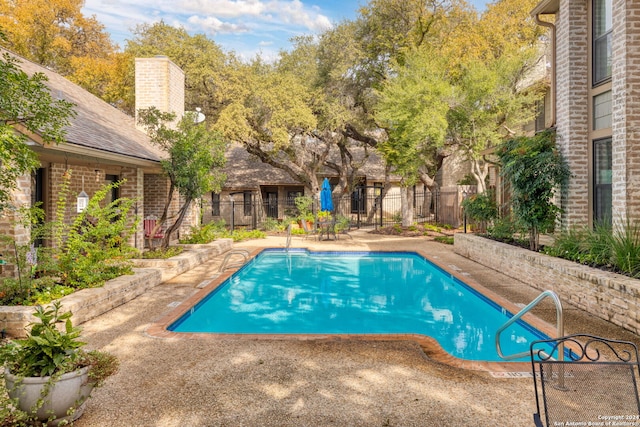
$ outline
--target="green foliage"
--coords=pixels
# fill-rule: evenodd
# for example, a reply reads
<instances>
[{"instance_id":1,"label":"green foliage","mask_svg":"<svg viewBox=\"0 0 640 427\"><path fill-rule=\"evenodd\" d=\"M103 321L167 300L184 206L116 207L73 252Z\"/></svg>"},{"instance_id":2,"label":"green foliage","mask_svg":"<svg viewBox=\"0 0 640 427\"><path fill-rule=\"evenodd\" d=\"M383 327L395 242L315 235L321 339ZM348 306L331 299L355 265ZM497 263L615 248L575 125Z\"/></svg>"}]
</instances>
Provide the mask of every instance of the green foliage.
<instances>
[{"instance_id":1,"label":"green foliage","mask_svg":"<svg viewBox=\"0 0 640 427\"><path fill-rule=\"evenodd\" d=\"M80 368L89 366L89 380L94 386L99 387L107 377L113 374L117 371L119 363L116 357L108 353L97 351L86 352L81 348L86 344L80 340L80 329L73 326L71 320L72 312L62 312L60 302L56 301L48 308L37 306L33 315L39 320L29 324L30 328L27 332L26 338L13 340L0 347L0 366L4 366L9 369L11 373L19 377L49 377L56 378L66 373L74 371Z\"/></svg>"},{"instance_id":2,"label":"green foliage","mask_svg":"<svg viewBox=\"0 0 640 427\"><path fill-rule=\"evenodd\" d=\"M60 191L54 221L42 224L38 223L38 209L33 213L25 214L25 221L31 224L32 240L40 238L49 239L55 244L51 247L37 247L33 244L17 246L11 236L0 236L0 239L15 249L4 258L17 267L17 277L0 279L0 303L4 305L25 305L44 304L71 293L77 289L100 286L107 280L126 274L132 274L132 259L138 255L137 250L128 244L128 240L137 229L138 219L131 221L131 213L134 201L123 197L103 206L106 195L122 183L115 183L104 186L94 194L84 212L77 216L71 225L65 224L65 216L70 175L67 175Z\"/></svg>"},{"instance_id":3,"label":"green foliage","mask_svg":"<svg viewBox=\"0 0 640 427\"><path fill-rule=\"evenodd\" d=\"M640 224L628 220L624 225L618 224L613 228L607 224L597 224L593 229L581 228L575 228L556 234L553 245L546 246L543 250L545 254L558 257L594 267L610 269L631 277L640 278Z\"/></svg>"},{"instance_id":4,"label":"green foliage","mask_svg":"<svg viewBox=\"0 0 640 427\"><path fill-rule=\"evenodd\" d=\"M0 381L0 427L25 427L31 425L33 425L31 417L25 412L18 409L16 399L10 399L4 381Z\"/></svg>"},{"instance_id":5,"label":"green foliage","mask_svg":"<svg viewBox=\"0 0 640 427\"><path fill-rule=\"evenodd\" d=\"M613 265L620 271L632 277L640 277L640 223L633 223L628 221L623 227L619 224L616 226L611 240L611 253Z\"/></svg>"},{"instance_id":6,"label":"green foliage","mask_svg":"<svg viewBox=\"0 0 640 427\"><path fill-rule=\"evenodd\" d=\"M526 227L529 233L529 245L532 250L537 250L539 246L539 233L552 229L560 209L552 201L555 190L563 184L571 175L568 167L555 147L555 133L551 131L544 131L532 137L517 137L506 142L498 148L497 153L502 164L501 174L511 183L513 211L519 223Z\"/></svg>"},{"instance_id":7,"label":"green foliage","mask_svg":"<svg viewBox=\"0 0 640 427\"><path fill-rule=\"evenodd\" d=\"M302 221L304 220L309 221L314 221L314 216L312 211L313 205L313 198L309 196L297 196L294 200L298 213L298 219Z\"/></svg>"},{"instance_id":8,"label":"green foliage","mask_svg":"<svg viewBox=\"0 0 640 427\"><path fill-rule=\"evenodd\" d=\"M81 213L77 215L67 233L63 248L58 255L60 276L63 283L78 289L100 286L107 280L126 274L132 274L132 264L131 259L137 255L137 250L127 243L128 239L136 232L139 219L130 222L130 213L133 207L134 201L126 198L120 198L106 204L103 208L100 204L113 189L119 186L121 182L106 185L96 192L90 200L86 209Z\"/></svg>"},{"instance_id":9,"label":"green foliage","mask_svg":"<svg viewBox=\"0 0 640 427\"><path fill-rule=\"evenodd\" d=\"M335 231L338 233L345 231L349 231L351 225L351 221L349 217L342 215L336 215Z\"/></svg>"},{"instance_id":10,"label":"green foliage","mask_svg":"<svg viewBox=\"0 0 640 427\"><path fill-rule=\"evenodd\" d=\"M443 57L429 50L422 49L409 52L403 65L394 67L393 77L384 82L382 90L378 92L379 99L375 111L376 120L387 130L389 140L379 143L378 147L388 163L394 167L394 171L403 177L408 184L414 183L418 176L418 169L426 164L435 165L438 149L443 146L448 125L446 118L453 89L447 77L447 64Z\"/></svg>"},{"instance_id":11,"label":"green foliage","mask_svg":"<svg viewBox=\"0 0 640 427\"><path fill-rule=\"evenodd\" d=\"M450 245L453 245L454 243L454 237L450 236L436 236L435 238L434 236L434 241Z\"/></svg>"},{"instance_id":12,"label":"green foliage","mask_svg":"<svg viewBox=\"0 0 640 427\"><path fill-rule=\"evenodd\" d=\"M180 246L174 246L167 248L157 248L146 251L142 253L142 259L167 259L172 257L178 255L184 251L184 248Z\"/></svg>"},{"instance_id":13,"label":"green foliage","mask_svg":"<svg viewBox=\"0 0 640 427\"><path fill-rule=\"evenodd\" d=\"M181 241L181 243L188 244L205 244L221 238L231 238L236 242L249 239L264 238L266 237L266 232L259 230L249 230L237 229L232 232L227 229L224 220L219 220L197 227L192 228L192 231L189 237Z\"/></svg>"},{"instance_id":14,"label":"green foliage","mask_svg":"<svg viewBox=\"0 0 640 427\"><path fill-rule=\"evenodd\" d=\"M261 227L264 231L270 232L268 231L283 231L286 227L285 223L280 223L276 218L268 217L263 220Z\"/></svg>"},{"instance_id":15,"label":"green foliage","mask_svg":"<svg viewBox=\"0 0 640 427\"><path fill-rule=\"evenodd\" d=\"M138 122L145 128L153 143L157 145L167 152L169 157L161 162L164 173L169 179L171 185L162 216L158 223L163 224L168 216L168 210L173 198L174 190L178 190L184 201L179 210L174 223L167 228L162 243L163 248L168 247L172 235L181 225L187 213L192 202L209 192L220 192L222 185L227 178L221 170L226 161L225 154L226 144L219 133L209 131L205 123L195 123L195 117L193 113L187 113L178 124L177 129L170 124L176 119L175 114L162 112L154 107L138 111Z\"/></svg>"},{"instance_id":16,"label":"green foliage","mask_svg":"<svg viewBox=\"0 0 640 427\"><path fill-rule=\"evenodd\" d=\"M79 340L80 330L72 325L71 319L71 312L62 313L60 303L56 302L50 307L45 309L41 305L36 308L34 315L39 321L30 324L31 329L26 338L12 341L0 350L0 361L8 367L14 375L29 377L48 376L74 371L77 367L78 349L85 344ZM64 323L64 329L57 328L58 323Z\"/></svg>"},{"instance_id":17,"label":"green foliage","mask_svg":"<svg viewBox=\"0 0 640 427\"><path fill-rule=\"evenodd\" d=\"M180 243L187 244L205 244L213 241L226 231L226 223L223 218L222 220L212 222L191 228L191 231L188 237L180 240Z\"/></svg>"},{"instance_id":18,"label":"green foliage","mask_svg":"<svg viewBox=\"0 0 640 427\"><path fill-rule=\"evenodd\" d=\"M37 73L30 77L19 68L17 60L6 52L0 60L0 135L0 213L11 203L11 193L16 187L17 178L34 170L39 166L38 156L26 144L26 135L13 131L16 126L23 127L29 132L39 135L46 142L64 143L65 129L70 124L70 118L74 116L73 104L63 100L56 100L51 96L50 91L46 85L47 77L41 73Z\"/></svg>"},{"instance_id":19,"label":"green foliage","mask_svg":"<svg viewBox=\"0 0 640 427\"><path fill-rule=\"evenodd\" d=\"M83 366L90 366L89 373L88 371L89 380L95 388L103 385L106 378L116 373L119 368L119 361L116 356L110 353L94 350L88 352L82 351L79 352L78 365Z\"/></svg>"},{"instance_id":20,"label":"green foliage","mask_svg":"<svg viewBox=\"0 0 640 427\"><path fill-rule=\"evenodd\" d=\"M478 194L474 194L463 200L462 205L465 214L469 220L479 223L481 231L485 231L487 224L497 218L498 214L497 206L492 192L487 192Z\"/></svg>"},{"instance_id":21,"label":"green foliage","mask_svg":"<svg viewBox=\"0 0 640 427\"><path fill-rule=\"evenodd\" d=\"M488 235L497 240L504 241L513 241L516 235L520 234L522 232L522 228L510 217L505 217L503 218L495 219L492 225L488 227Z\"/></svg>"}]
</instances>

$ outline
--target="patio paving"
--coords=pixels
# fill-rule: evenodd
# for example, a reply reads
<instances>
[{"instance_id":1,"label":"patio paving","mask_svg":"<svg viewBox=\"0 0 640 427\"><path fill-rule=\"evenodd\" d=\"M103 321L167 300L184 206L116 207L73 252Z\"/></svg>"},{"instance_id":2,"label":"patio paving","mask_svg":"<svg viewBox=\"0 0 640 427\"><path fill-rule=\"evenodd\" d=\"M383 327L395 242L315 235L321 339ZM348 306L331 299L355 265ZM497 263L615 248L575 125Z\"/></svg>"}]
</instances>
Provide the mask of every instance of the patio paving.
<instances>
[{"instance_id":1,"label":"patio paving","mask_svg":"<svg viewBox=\"0 0 640 427\"><path fill-rule=\"evenodd\" d=\"M146 331L182 301L190 297L215 275L224 256L218 257L160 285L126 304L83 324L83 336L91 348L106 349L120 357L121 370L94 392L83 416L74 424L79 427L100 426L488 426L531 426L535 402L531 378L496 378L488 372L464 370L430 360L417 343L410 341L385 342L358 340L250 340L231 337L219 340L163 338L152 337ZM516 304L527 304L538 295L539 291L453 253L452 247L424 238L407 238L369 234L356 231L353 240L323 241L293 237L292 247L335 250L420 250L442 265L478 283ZM640 344L640 337L565 304L566 333L583 332L619 339L628 339ZM284 236L237 243L234 248L285 247ZM548 322L555 320L555 308L544 302L534 313Z\"/></svg>"}]
</instances>

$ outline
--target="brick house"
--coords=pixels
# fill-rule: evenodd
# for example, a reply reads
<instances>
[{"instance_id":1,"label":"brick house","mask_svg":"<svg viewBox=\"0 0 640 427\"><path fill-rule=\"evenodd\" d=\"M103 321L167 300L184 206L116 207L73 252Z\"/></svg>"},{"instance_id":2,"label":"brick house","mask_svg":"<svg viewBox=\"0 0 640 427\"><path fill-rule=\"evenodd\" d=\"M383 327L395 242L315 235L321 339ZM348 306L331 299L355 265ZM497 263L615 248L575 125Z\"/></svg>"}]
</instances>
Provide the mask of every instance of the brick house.
<instances>
[{"instance_id":1,"label":"brick house","mask_svg":"<svg viewBox=\"0 0 640 427\"><path fill-rule=\"evenodd\" d=\"M638 135L640 122L640 2L633 0L543 0L532 12L541 25L549 27L554 53L552 63L552 112L546 126L556 128L558 145L570 167L572 176L560 202L564 211L561 218L563 227L591 225L598 221L623 222L640 219L640 139Z\"/></svg>"},{"instance_id":2,"label":"brick house","mask_svg":"<svg viewBox=\"0 0 640 427\"><path fill-rule=\"evenodd\" d=\"M54 72L14 54L19 61L18 65L27 74L42 73L49 79L46 83L54 97L62 98L75 104L76 116L66 130L66 144L43 144L37 135L29 135L28 144L39 156L42 166L31 176L24 176L19 180L18 189L14 193L14 205L27 207L41 201L48 220L52 219L64 173L70 174L70 194L72 198L83 191L90 197L104 184L125 179L125 183L110 195L111 198L126 197L136 199L136 214L142 217L160 214L165 202L168 188L168 181L162 174L160 163L165 154L151 143L147 135L135 126L134 119ZM136 63L136 79L146 83L136 90L136 109L154 105L161 109L176 111L180 116L184 110L184 74L165 57L143 59ZM13 237L17 244L29 243L29 231L11 224L11 213L5 212L5 216L0 219L0 233ZM144 230L141 222L138 230L130 243L139 248L144 248ZM65 218L70 222L76 214L76 204L69 201ZM192 215L185 221L184 230L198 219L198 215Z\"/></svg>"},{"instance_id":3,"label":"brick house","mask_svg":"<svg viewBox=\"0 0 640 427\"><path fill-rule=\"evenodd\" d=\"M249 153L240 144L231 144L226 153L227 163L224 169L227 179L220 194L211 194L204 201L203 222L224 219L226 223L254 227L267 218L282 220L296 215L294 199L298 196L306 195L318 198L319 194L309 194L302 183L283 170L262 162L261 160ZM357 180L364 188L357 191L364 191L369 198L375 197L383 186L385 179L384 161L372 149L367 153L362 149L354 149L352 153L357 163L361 163L361 167L357 174ZM333 169L323 168L318 173L319 182L328 177L332 187L338 184L339 178ZM400 177L392 174L389 178L392 185L391 194L399 194L399 184ZM334 150L330 155L336 164L340 161L338 151ZM350 198L352 194L345 194L341 197ZM339 212L348 215L349 211ZM340 197L334 193L334 198ZM233 209L233 221L231 218Z\"/></svg>"}]
</instances>

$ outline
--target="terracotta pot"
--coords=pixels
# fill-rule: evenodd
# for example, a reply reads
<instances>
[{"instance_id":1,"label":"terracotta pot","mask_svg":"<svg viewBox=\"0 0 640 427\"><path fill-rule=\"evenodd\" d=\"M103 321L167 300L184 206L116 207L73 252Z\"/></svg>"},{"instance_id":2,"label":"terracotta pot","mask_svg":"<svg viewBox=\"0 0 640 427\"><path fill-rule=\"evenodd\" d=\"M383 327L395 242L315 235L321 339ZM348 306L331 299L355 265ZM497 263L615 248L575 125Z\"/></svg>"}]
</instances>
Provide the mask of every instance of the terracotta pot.
<instances>
[{"instance_id":1,"label":"terracotta pot","mask_svg":"<svg viewBox=\"0 0 640 427\"><path fill-rule=\"evenodd\" d=\"M13 399L18 399L18 405L21 410L28 413L34 413L37 407L36 415L40 421L45 421L55 416L55 420L50 425L56 425L64 420L72 421L80 417L84 410L86 401L94 385L88 382L88 366L81 369L65 374L49 384L51 377L22 377L11 374L9 370L5 370L5 381L9 396ZM44 400L41 406L37 408L39 399ZM48 387L48 393L43 396L43 390ZM70 416L69 411L75 408Z\"/></svg>"}]
</instances>

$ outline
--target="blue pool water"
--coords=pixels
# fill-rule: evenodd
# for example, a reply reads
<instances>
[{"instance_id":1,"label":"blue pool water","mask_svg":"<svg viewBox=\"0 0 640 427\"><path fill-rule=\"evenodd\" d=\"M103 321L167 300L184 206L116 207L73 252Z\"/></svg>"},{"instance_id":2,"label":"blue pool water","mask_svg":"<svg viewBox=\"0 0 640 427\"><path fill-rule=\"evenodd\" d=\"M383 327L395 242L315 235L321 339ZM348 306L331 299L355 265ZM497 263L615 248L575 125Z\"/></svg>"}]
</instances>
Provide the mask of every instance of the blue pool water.
<instances>
[{"instance_id":1,"label":"blue pool water","mask_svg":"<svg viewBox=\"0 0 640 427\"><path fill-rule=\"evenodd\" d=\"M511 317L505 310L416 253L405 252L323 252L265 250L169 327L173 332L271 334L419 334L433 337L450 355L467 360L500 361L495 348L495 331ZM502 333L501 344L504 355L528 351L530 341L547 337L522 321Z\"/></svg>"}]
</instances>

